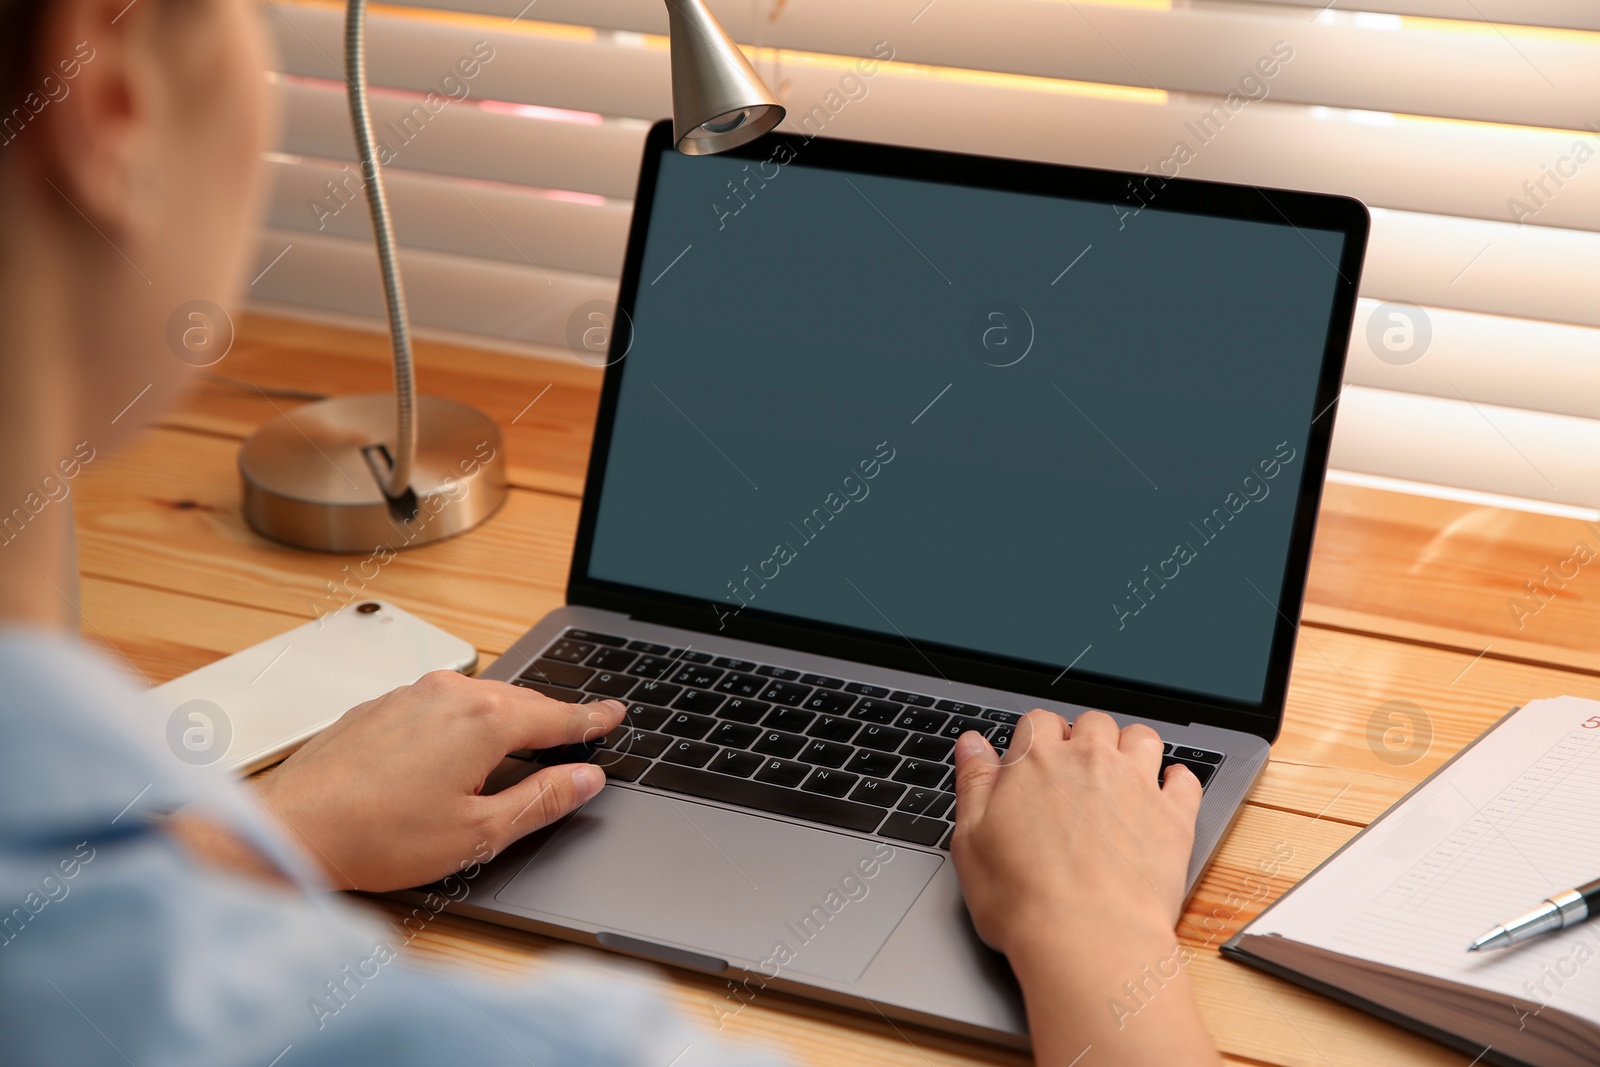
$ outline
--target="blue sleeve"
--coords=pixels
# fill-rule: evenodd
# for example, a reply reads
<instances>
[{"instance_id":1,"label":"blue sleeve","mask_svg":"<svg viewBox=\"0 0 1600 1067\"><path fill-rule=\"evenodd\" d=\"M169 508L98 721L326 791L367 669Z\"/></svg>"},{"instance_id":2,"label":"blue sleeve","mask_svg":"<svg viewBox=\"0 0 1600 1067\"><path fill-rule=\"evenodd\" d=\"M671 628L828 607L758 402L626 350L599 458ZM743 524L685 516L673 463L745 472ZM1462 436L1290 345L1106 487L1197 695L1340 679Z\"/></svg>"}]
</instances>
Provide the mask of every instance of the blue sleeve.
<instances>
[{"instance_id":1,"label":"blue sleeve","mask_svg":"<svg viewBox=\"0 0 1600 1067\"><path fill-rule=\"evenodd\" d=\"M406 931L334 897L252 883L198 864L140 813L153 796L209 809L255 841L275 833L220 776L204 786L172 773L158 753L113 722L98 719L106 700L130 702L111 686L83 693L84 678L40 677L35 657L28 678L0 697L0 1036L7 1064L317 1067L440 1065L711 1067L777 1062L766 1056L726 1045L679 1015L631 967L563 964L542 969L537 977L500 982L419 967L407 961ZM0 639L0 679L19 666L15 640Z\"/></svg>"}]
</instances>

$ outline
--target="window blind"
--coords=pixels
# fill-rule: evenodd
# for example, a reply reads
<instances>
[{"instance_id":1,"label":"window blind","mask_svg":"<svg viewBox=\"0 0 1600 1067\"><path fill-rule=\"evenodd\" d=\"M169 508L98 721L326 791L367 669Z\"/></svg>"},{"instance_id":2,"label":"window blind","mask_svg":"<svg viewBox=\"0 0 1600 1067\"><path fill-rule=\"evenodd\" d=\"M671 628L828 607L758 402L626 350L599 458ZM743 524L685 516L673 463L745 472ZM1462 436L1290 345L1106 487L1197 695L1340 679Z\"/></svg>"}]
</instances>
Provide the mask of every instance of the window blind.
<instances>
[{"instance_id":1,"label":"window blind","mask_svg":"<svg viewBox=\"0 0 1600 1067\"><path fill-rule=\"evenodd\" d=\"M1486 493L1545 510L1593 509L1600 500L1600 140L1600 7L1586 0L1235 0L713 0L711 7L791 111L785 127L833 136L1358 196L1373 209L1374 225L1334 448L1335 476L1372 484L1423 484L1472 498ZM438 0L426 6L376 6L369 15L369 76L413 320L419 330L569 360L568 320L582 304L614 300L643 137L651 121L671 113L665 6L657 0ZM272 78L286 121L270 163L277 178L249 297L276 312L381 322L383 303L345 104L341 5L314 0L275 0L261 10L281 56ZM871 78L846 78L858 58L888 56Z\"/></svg>"}]
</instances>

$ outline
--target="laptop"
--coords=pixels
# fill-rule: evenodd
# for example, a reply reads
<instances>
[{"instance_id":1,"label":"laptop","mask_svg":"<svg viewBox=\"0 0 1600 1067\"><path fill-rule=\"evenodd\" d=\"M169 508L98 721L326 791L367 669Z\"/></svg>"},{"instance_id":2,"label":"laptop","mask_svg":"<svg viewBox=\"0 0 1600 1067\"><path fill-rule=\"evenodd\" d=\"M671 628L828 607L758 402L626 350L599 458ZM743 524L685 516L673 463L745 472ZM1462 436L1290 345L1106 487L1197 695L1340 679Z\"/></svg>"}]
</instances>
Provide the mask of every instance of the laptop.
<instances>
[{"instance_id":1,"label":"laptop","mask_svg":"<svg viewBox=\"0 0 1600 1067\"><path fill-rule=\"evenodd\" d=\"M1152 726L1205 786L1187 884L1191 892L1263 769L1280 724L1369 218L1352 199L779 134L712 158L678 155L665 121L647 136L565 606L545 616L483 674L571 701L618 697L630 706L624 726L594 745L515 754L494 773L493 790L551 763L590 759L606 767L610 786L573 817L525 839L450 893L455 912L725 978L724 1017L777 990L1009 1045L1027 1045L1025 1018L1013 976L970 926L948 850L954 815L951 750L961 731L979 730L1004 751L1021 712L1040 707L1070 719L1086 707Z\"/></svg>"}]
</instances>

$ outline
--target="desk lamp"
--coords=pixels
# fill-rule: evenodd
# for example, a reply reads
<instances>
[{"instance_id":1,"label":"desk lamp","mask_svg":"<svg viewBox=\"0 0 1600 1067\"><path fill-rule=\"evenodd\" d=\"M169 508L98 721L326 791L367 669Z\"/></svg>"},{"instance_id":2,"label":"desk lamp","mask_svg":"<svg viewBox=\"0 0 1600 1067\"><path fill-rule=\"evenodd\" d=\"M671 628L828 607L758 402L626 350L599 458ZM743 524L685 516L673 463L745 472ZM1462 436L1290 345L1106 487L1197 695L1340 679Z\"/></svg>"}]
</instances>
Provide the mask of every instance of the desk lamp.
<instances>
[{"instance_id":1,"label":"desk lamp","mask_svg":"<svg viewBox=\"0 0 1600 1067\"><path fill-rule=\"evenodd\" d=\"M466 531L493 515L507 493L502 437L495 421L473 408L441 397L417 397L407 310L386 198L369 116L365 46L366 0L348 0L345 36L350 112L363 174L385 296L394 367L395 394L343 396L302 405L261 426L243 443L239 456L245 521L263 536L298 547L329 552L350 552L413 547ZM668 0L675 144L686 155L706 155L728 150L762 135L783 121L784 109L701 0Z\"/></svg>"}]
</instances>

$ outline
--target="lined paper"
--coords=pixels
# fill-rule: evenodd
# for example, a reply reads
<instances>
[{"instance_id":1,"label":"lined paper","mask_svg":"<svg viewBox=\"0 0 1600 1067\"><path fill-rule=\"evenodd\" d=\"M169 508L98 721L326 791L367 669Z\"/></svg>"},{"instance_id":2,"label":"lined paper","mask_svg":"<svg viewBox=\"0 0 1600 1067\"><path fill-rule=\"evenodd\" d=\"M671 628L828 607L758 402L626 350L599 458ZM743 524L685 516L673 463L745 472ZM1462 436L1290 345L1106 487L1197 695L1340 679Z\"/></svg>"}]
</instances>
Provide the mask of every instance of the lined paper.
<instances>
[{"instance_id":1,"label":"lined paper","mask_svg":"<svg viewBox=\"0 0 1600 1067\"><path fill-rule=\"evenodd\" d=\"M1479 934L1538 905L1545 897L1600 877L1600 703L1571 697L1531 701L1254 922L1247 933L1280 935L1316 947L1523 998L1600 1023L1600 919L1508 949L1468 954L1465 946Z\"/></svg>"}]
</instances>

